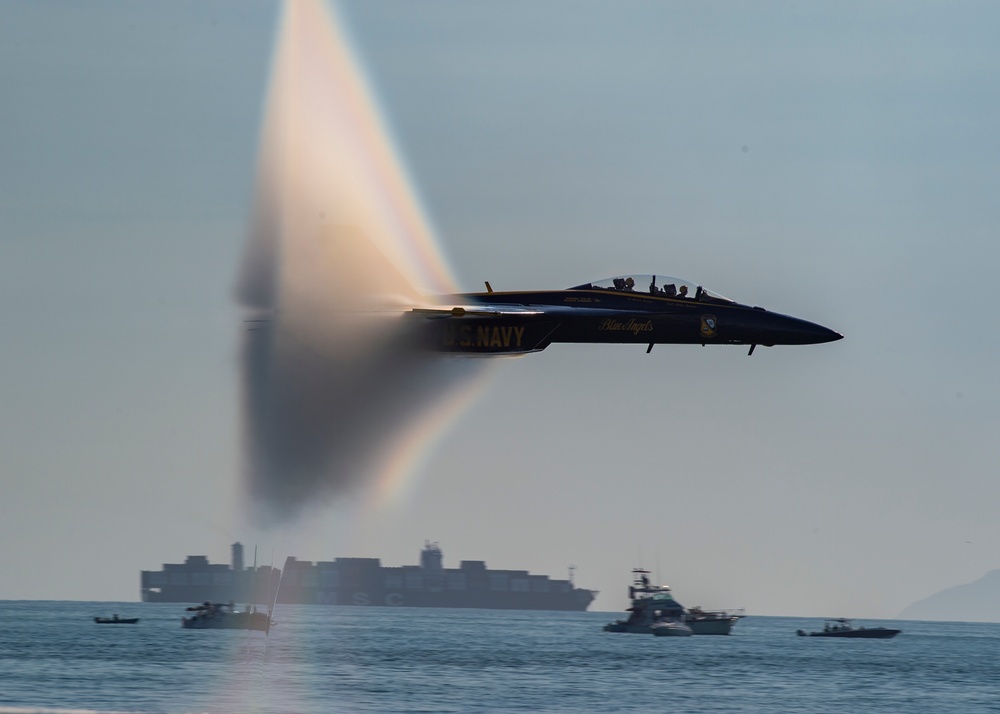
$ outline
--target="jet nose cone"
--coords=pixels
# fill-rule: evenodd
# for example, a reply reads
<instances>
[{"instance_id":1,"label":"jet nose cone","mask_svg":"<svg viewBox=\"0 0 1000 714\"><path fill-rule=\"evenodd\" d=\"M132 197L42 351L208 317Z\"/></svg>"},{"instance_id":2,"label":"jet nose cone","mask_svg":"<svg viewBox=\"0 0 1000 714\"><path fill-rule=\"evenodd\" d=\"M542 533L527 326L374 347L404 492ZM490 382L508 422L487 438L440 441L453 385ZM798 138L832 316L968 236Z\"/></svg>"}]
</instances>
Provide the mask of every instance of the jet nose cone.
<instances>
[{"instance_id":1,"label":"jet nose cone","mask_svg":"<svg viewBox=\"0 0 1000 714\"><path fill-rule=\"evenodd\" d=\"M795 340L800 344L817 344L831 342L843 339L842 334L824 326L804 320L795 318L791 318L794 322L788 326L789 330L789 337Z\"/></svg>"},{"instance_id":2,"label":"jet nose cone","mask_svg":"<svg viewBox=\"0 0 1000 714\"><path fill-rule=\"evenodd\" d=\"M820 325L815 325L817 334L816 342L819 343L831 342L843 339L844 335L840 333Z\"/></svg>"},{"instance_id":3,"label":"jet nose cone","mask_svg":"<svg viewBox=\"0 0 1000 714\"><path fill-rule=\"evenodd\" d=\"M798 318L786 315L761 311L755 315L759 320L757 325L758 334L749 341L767 345L794 345L817 344L831 342L842 339L842 334L822 325Z\"/></svg>"}]
</instances>

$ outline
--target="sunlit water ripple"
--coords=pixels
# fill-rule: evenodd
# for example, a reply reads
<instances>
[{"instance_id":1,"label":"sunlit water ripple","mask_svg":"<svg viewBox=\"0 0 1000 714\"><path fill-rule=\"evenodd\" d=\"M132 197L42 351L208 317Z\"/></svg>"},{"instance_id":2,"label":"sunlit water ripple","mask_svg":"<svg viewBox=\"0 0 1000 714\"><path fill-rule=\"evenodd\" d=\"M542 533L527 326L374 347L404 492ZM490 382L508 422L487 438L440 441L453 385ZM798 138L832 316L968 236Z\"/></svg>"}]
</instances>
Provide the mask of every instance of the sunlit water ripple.
<instances>
[{"instance_id":1,"label":"sunlit water ripple","mask_svg":"<svg viewBox=\"0 0 1000 714\"><path fill-rule=\"evenodd\" d=\"M729 637L660 638L600 631L612 614L292 606L279 606L271 635L236 631L188 631L179 627L184 605L124 603L0 602L0 714L31 712L275 712L735 712L1000 712L1000 624L898 622L904 633L892 640L827 640L796 637L795 629L816 627L816 620L748 616ZM96 625L93 616L141 616L138 625Z\"/></svg>"}]
</instances>

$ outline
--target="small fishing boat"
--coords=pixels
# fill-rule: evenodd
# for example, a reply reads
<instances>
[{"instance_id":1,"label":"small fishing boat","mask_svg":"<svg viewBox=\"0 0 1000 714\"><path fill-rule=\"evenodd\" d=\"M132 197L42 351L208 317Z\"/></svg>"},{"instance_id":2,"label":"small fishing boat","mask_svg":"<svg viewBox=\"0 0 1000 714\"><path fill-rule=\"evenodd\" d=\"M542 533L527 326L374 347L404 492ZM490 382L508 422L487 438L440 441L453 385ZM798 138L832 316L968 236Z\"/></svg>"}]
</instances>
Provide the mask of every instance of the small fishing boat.
<instances>
[{"instance_id":1,"label":"small fishing boat","mask_svg":"<svg viewBox=\"0 0 1000 714\"><path fill-rule=\"evenodd\" d=\"M196 614L189 617L182 617L181 624L184 629L237 629L261 631L269 636L270 629L276 625L273 615L281 583L279 575L278 585L273 591L270 607L265 611L258 610L256 605L248 605L244 611L236 610L234 602L222 603L206 601L199 605L191 606L185 609ZM253 573L257 574L257 555L255 547ZM256 582L254 582L254 592L256 592ZM271 567L271 573L275 572Z\"/></svg>"},{"instance_id":2,"label":"small fishing boat","mask_svg":"<svg viewBox=\"0 0 1000 714\"><path fill-rule=\"evenodd\" d=\"M187 610L196 613L192 616L182 618L182 627L186 629L240 629L261 631L267 633L273 624L269 613L258 611L253 607L244 611L237 611L232 603L220 603L206 602L200 605L188 607Z\"/></svg>"},{"instance_id":3,"label":"small fishing boat","mask_svg":"<svg viewBox=\"0 0 1000 714\"><path fill-rule=\"evenodd\" d=\"M103 617L94 617L94 622L98 624L135 624L139 622L139 618L121 618L115 613L111 618Z\"/></svg>"},{"instance_id":4,"label":"small fishing boat","mask_svg":"<svg viewBox=\"0 0 1000 714\"><path fill-rule=\"evenodd\" d=\"M799 636L841 638L855 639L859 638L878 639L888 639L900 634L901 630L882 627L854 627L849 619L843 618L827 619L822 631L807 632L800 629L796 631Z\"/></svg>"}]
</instances>

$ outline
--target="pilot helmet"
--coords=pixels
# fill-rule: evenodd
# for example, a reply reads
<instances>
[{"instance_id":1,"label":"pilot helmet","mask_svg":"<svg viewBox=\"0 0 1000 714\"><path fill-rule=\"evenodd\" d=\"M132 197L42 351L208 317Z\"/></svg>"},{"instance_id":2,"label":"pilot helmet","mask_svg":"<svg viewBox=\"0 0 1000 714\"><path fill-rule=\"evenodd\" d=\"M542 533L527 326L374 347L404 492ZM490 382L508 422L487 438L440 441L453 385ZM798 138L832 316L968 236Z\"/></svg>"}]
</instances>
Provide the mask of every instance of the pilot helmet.
<instances>
[{"instance_id":1,"label":"pilot helmet","mask_svg":"<svg viewBox=\"0 0 1000 714\"><path fill-rule=\"evenodd\" d=\"M634 287L635 283L634 279L631 277L627 277L625 283L626 287L630 287L628 288Z\"/></svg>"}]
</instances>

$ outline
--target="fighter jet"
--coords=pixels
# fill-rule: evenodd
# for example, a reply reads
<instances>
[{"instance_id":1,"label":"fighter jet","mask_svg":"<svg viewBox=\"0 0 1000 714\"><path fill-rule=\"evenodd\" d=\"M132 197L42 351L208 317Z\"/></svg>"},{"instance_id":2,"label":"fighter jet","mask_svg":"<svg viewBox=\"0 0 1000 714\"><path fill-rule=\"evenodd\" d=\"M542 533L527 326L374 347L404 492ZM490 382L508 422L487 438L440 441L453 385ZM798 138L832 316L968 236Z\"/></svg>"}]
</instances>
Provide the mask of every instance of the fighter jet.
<instances>
[{"instance_id":1,"label":"fighter jet","mask_svg":"<svg viewBox=\"0 0 1000 714\"><path fill-rule=\"evenodd\" d=\"M648 354L655 344L724 344L749 345L748 355L758 346L817 344L842 339L842 334L818 324L730 300L690 281L667 276L630 274L581 284L564 290L497 292L486 282L486 292L441 296L438 307L415 308L407 314L420 322L418 329L426 347L437 351L473 355L517 355L541 351L553 343L610 343L647 345Z\"/></svg>"}]
</instances>

